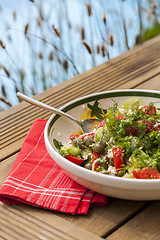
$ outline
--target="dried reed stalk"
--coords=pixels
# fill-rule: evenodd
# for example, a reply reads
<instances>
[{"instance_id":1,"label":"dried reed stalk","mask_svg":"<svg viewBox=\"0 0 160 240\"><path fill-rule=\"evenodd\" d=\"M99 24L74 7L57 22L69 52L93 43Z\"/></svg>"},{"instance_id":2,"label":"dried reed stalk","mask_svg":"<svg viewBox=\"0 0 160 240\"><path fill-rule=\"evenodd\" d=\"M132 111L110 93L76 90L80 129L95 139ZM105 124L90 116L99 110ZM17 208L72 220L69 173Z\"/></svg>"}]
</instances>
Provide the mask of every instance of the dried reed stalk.
<instances>
[{"instance_id":1,"label":"dried reed stalk","mask_svg":"<svg viewBox=\"0 0 160 240\"><path fill-rule=\"evenodd\" d=\"M110 58L109 53L104 43L103 43L101 47L102 56L104 57L107 56L109 60Z\"/></svg>"},{"instance_id":2,"label":"dried reed stalk","mask_svg":"<svg viewBox=\"0 0 160 240\"><path fill-rule=\"evenodd\" d=\"M20 81L21 79L22 92L25 93L24 84L24 82L25 74L23 69L19 69Z\"/></svg>"},{"instance_id":3,"label":"dried reed stalk","mask_svg":"<svg viewBox=\"0 0 160 240\"><path fill-rule=\"evenodd\" d=\"M8 69L3 65L1 65L0 68L2 68L6 74L8 78L11 76L11 75Z\"/></svg>"},{"instance_id":4,"label":"dried reed stalk","mask_svg":"<svg viewBox=\"0 0 160 240\"><path fill-rule=\"evenodd\" d=\"M38 58L43 59L43 55L41 51L40 53L39 51Z\"/></svg>"},{"instance_id":5,"label":"dried reed stalk","mask_svg":"<svg viewBox=\"0 0 160 240\"><path fill-rule=\"evenodd\" d=\"M0 38L0 45L4 50L5 48L5 46L2 40Z\"/></svg>"},{"instance_id":6,"label":"dried reed stalk","mask_svg":"<svg viewBox=\"0 0 160 240\"><path fill-rule=\"evenodd\" d=\"M85 31L83 27L81 29L81 39L84 40L85 38Z\"/></svg>"},{"instance_id":7,"label":"dried reed stalk","mask_svg":"<svg viewBox=\"0 0 160 240\"><path fill-rule=\"evenodd\" d=\"M109 43L112 47L114 44L114 39L113 35L109 35Z\"/></svg>"},{"instance_id":8,"label":"dried reed stalk","mask_svg":"<svg viewBox=\"0 0 160 240\"><path fill-rule=\"evenodd\" d=\"M97 45L96 50L97 50L97 54L101 53L100 52L100 47L101 46Z\"/></svg>"},{"instance_id":9,"label":"dried reed stalk","mask_svg":"<svg viewBox=\"0 0 160 240\"><path fill-rule=\"evenodd\" d=\"M90 54L92 54L92 49L86 41L82 41L83 45L85 46L89 53Z\"/></svg>"},{"instance_id":10,"label":"dried reed stalk","mask_svg":"<svg viewBox=\"0 0 160 240\"><path fill-rule=\"evenodd\" d=\"M53 53L51 52L48 57L49 61L53 61L54 60L53 55Z\"/></svg>"},{"instance_id":11,"label":"dried reed stalk","mask_svg":"<svg viewBox=\"0 0 160 240\"><path fill-rule=\"evenodd\" d=\"M42 38L40 39L45 43L47 43L47 41L44 37Z\"/></svg>"},{"instance_id":12,"label":"dried reed stalk","mask_svg":"<svg viewBox=\"0 0 160 240\"><path fill-rule=\"evenodd\" d=\"M0 97L0 101L4 102L6 104L11 107L12 105L8 100L3 97Z\"/></svg>"},{"instance_id":13,"label":"dried reed stalk","mask_svg":"<svg viewBox=\"0 0 160 240\"><path fill-rule=\"evenodd\" d=\"M125 43L128 50L130 49L128 43L127 29L126 28L125 20L123 20L123 25L125 36Z\"/></svg>"},{"instance_id":14,"label":"dried reed stalk","mask_svg":"<svg viewBox=\"0 0 160 240\"><path fill-rule=\"evenodd\" d=\"M15 89L16 93L20 91L19 90L17 86L15 86Z\"/></svg>"},{"instance_id":15,"label":"dried reed stalk","mask_svg":"<svg viewBox=\"0 0 160 240\"><path fill-rule=\"evenodd\" d=\"M153 2L152 5L152 14L156 15L155 14L157 13L155 12L158 6L158 4Z\"/></svg>"},{"instance_id":16,"label":"dried reed stalk","mask_svg":"<svg viewBox=\"0 0 160 240\"><path fill-rule=\"evenodd\" d=\"M141 38L140 34L138 34L135 39L135 44L137 45L141 43Z\"/></svg>"},{"instance_id":17,"label":"dried reed stalk","mask_svg":"<svg viewBox=\"0 0 160 240\"><path fill-rule=\"evenodd\" d=\"M102 54L103 58L104 56L105 58L107 51L106 47L103 43L101 47Z\"/></svg>"},{"instance_id":18,"label":"dried reed stalk","mask_svg":"<svg viewBox=\"0 0 160 240\"><path fill-rule=\"evenodd\" d=\"M13 19L15 22L17 18L17 14L15 10L13 10Z\"/></svg>"},{"instance_id":19,"label":"dried reed stalk","mask_svg":"<svg viewBox=\"0 0 160 240\"><path fill-rule=\"evenodd\" d=\"M35 95L36 94L33 88L31 88L32 95Z\"/></svg>"},{"instance_id":20,"label":"dried reed stalk","mask_svg":"<svg viewBox=\"0 0 160 240\"><path fill-rule=\"evenodd\" d=\"M40 28L42 20L40 18L36 18L36 19L37 24Z\"/></svg>"},{"instance_id":21,"label":"dried reed stalk","mask_svg":"<svg viewBox=\"0 0 160 240\"><path fill-rule=\"evenodd\" d=\"M137 44L141 43L142 32L143 28L142 21L142 16L141 9L140 0L138 0L138 8L139 22L139 30L140 32L137 39L136 40Z\"/></svg>"},{"instance_id":22,"label":"dried reed stalk","mask_svg":"<svg viewBox=\"0 0 160 240\"><path fill-rule=\"evenodd\" d=\"M92 11L91 4L89 3L87 3L87 8L88 16L91 16L92 15Z\"/></svg>"},{"instance_id":23,"label":"dried reed stalk","mask_svg":"<svg viewBox=\"0 0 160 240\"><path fill-rule=\"evenodd\" d=\"M102 14L102 20L106 26L106 13L104 11Z\"/></svg>"},{"instance_id":24,"label":"dried reed stalk","mask_svg":"<svg viewBox=\"0 0 160 240\"><path fill-rule=\"evenodd\" d=\"M24 28L24 32L25 36L27 35L29 27L29 23L27 23Z\"/></svg>"},{"instance_id":25,"label":"dried reed stalk","mask_svg":"<svg viewBox=\"0 0 160 240\"><path fill-rule=\"evenodd\" d=\"M59 29L55 28L53 24L52 27L52 28L57 36L58 37L60 38L61 36Z\"/></svg>"},{"instance_id":26,"label":"dried reed stalk","mask_svg":"<svg viewBox=\"0 0 160 240\"><path fill-rule=\"evenodd\" d=\"M64 60L62 64L65 71L67 72L68 70L68 61L66 60Z\"/></svg>"},{"instance_id":27,"label":"dried reed stalk","mask_svg":"<svg viewBox=\"0 0 160 240\"><path fill-rule=\"evenodd\" d=\"M6 93L4 85L2 85L1 88L3 96L6 97Z\"/></svg>"}]
</instances>

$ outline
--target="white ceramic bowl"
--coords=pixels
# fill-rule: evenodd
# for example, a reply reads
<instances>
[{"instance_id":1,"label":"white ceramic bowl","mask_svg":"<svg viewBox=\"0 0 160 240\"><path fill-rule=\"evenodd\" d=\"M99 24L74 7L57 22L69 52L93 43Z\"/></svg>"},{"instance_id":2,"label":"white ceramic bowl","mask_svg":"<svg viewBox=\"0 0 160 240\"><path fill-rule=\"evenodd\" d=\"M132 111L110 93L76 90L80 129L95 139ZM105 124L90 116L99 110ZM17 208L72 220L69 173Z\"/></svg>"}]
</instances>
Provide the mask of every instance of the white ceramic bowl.
<instances>
[{"instance_id":1,"label":"white ceramic bowl","mask_svg":"<svg viewBox=\"0 0 160 240\"><path fill-rule=\"evenodd\" d=\"M79 128L77 124L70 120L61 116L53 114L48 121L45 128L44 135L46 147L50 155L59 166L64 169L69 176L76 181L82 185L92 190L100 193L106 195L118 198L132 200L160 200L160 179L149 179L145 180L121 178L120 177L104 175L100 173L94 172L77 165L67 160L58 153L53 143L54 138L60 141L64 144L69 141L69 136ZM88 103L93 104L96 100L100 100L103 108L107 108L109 106L113 106L113 99L119 102L119 106L126 102L129 98L134 97L139 97L143 100L146 105L150 102L154 102L156 107L160 108L160 91L142 90L132 89L134 90L130 90L116 90L104 92L97 93L86 96L73 101L67 104L60 109L64 111L78 119L79 119L82 113L86 107Z\"/></svg>"}]
</instances>

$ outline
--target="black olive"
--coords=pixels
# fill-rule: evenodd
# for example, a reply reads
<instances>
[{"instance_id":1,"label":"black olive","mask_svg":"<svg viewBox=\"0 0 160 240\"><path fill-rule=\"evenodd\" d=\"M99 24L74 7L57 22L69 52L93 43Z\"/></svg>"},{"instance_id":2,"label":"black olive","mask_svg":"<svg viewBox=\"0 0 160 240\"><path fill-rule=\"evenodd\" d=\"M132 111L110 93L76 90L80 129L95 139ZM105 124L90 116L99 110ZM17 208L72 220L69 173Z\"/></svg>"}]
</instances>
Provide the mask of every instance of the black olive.
<instances>
[{"instance_id":1,"label":"black olive","mask_svg":"<svg viewBox=\"0 0 160 240\"><path fill-rule=\"evenodd\" d=\"M91 136L85 136L83 140L86 146L88 147L94 142Z\"/></svg>"},{"instance_id":2,"label":"black olive","mask_svg":"<svg viewBox=\"0 0 160 240\"><path fill-rule=\"evenodd\" d=\"M94 146L94 151L100 153L102 153L105 147L106 146L102 143L104 142L97 142Z\"/></svg>"},{"instance_id":3,"label":"black olive","mask_svg":"<svg viewBox=\"0 0 160 240\"><path fill-rule=\"evenodd\" d=\"M83 143L83 140L80 138L75 138L72 143L73 143L73 146L78 147L82 147Z\"/></svg>"}]
</instances>

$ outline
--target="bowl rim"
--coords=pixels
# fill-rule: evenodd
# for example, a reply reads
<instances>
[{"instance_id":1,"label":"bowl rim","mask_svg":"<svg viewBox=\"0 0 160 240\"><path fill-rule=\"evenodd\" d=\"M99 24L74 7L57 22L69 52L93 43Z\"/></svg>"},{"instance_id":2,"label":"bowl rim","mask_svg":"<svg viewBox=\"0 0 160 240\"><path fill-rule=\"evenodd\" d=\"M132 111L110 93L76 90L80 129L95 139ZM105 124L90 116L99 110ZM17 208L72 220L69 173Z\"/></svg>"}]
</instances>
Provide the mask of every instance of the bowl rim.
<instances>
[{"instance_id":1,"label":"bowl rim","mask_svg":"<svg viewBox=\"0 0 160 240\"><path fill-rule=\"evenodd\" d=\"M84 168L73 163L69 161L58 153L52 146L49 140L48 135L49 131L49 127L53 119L57 114L52 114L50 118L48 120L45 127L44 131L44 135L45 143L47 150L51 156L50 152L55 154L55 158L59 159L59 164L57 163L60 167L64 168L64 169L72 174L72 173L76 172L76 176L90 181L91 180L92 182L104 185L109 185L111 184L117 187L119 187L128 188L127 183L131 189L141 189L142 185L144 189L144 183L146 184L147 182L147 189L149 188L153 190L154 190L154 186L160 185L160 179L138 179L124 178L108 175L98 173ZM148 93L152 95L149 97L158 97L158 95L160 99L160 91L155 90L135 89L119 89L117 90L112 90L95 93L89 94L69 102L61 107L60 110L64 110L64 108L66 112L67 107L82 100L100 95L116 93L123 93L127 92L134 93L138 92L138 97L140 93L144 93L142 95L145 93Z\"/></svg>"}]
</instances>

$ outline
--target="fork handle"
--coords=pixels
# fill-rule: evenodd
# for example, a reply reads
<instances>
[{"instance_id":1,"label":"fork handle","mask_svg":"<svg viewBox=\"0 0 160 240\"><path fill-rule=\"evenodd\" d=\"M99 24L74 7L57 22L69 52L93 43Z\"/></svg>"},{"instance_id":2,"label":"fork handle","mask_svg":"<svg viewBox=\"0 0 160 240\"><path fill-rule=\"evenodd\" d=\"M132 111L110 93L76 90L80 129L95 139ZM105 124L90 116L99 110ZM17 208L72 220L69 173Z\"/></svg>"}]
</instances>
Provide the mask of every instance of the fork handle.
<instances>
[{"instance_id":1,"label":"fork handle","mask_svg":"<svg viewBox=\"0 0 160 240\"><path fill-rule=\"evenodd\" d=\"M43 109L54 112L55 113L66 117L72 120L80 125L82 123L76 119L68 114L60 110L50 106L46 104L34 99L27 96L19 92L17 92L17 97L18 97L23 100L31 104Z\"/></svg>"}]
</instances>

